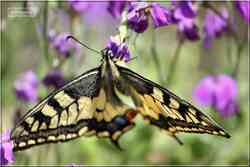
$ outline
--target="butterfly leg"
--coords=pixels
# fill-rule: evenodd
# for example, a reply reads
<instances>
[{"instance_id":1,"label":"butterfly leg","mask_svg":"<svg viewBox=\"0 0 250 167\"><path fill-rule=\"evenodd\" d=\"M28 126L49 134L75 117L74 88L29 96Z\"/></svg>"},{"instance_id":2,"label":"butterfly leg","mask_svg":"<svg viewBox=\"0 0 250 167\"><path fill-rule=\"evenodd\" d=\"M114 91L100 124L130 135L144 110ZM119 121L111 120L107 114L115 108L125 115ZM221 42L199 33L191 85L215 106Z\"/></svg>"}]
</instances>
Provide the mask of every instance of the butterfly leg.
<instances>
[{"instance_id":1,"label":"butterfly leg","mask_svg":"<svg viewBox=\"0 0 250 167\"><path fill-rule=\"evenodd\" d=\"M183 145L183 142L173 133L169 133L169 135L175 139L180 145Z\"/></svg>"}]
</instances>

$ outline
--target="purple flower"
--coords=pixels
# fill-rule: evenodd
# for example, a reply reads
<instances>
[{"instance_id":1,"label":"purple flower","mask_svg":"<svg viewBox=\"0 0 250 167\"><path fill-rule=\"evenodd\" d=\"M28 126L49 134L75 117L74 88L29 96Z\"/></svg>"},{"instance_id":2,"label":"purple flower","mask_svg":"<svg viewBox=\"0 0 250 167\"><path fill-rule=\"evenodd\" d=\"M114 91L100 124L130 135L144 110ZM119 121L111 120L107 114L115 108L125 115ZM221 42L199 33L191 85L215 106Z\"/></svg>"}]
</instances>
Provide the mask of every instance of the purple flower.
<instances>
[{"instance_id":1,"label":"purple flower","mask_svg":"<svg viewBox=\"0 0 250 167\"><path fill-rule=\"evenodd\" d=\"M75 44L77 43L71 40L67 40L67 37L71 34L69 33L61 33L57 35L56 34L53 40L52 38L52 45L58 52L60 54L66 57L69 57L72 50L73 51L77 51L75 52L79 53L79 45Z\"/></svg>"},{"instance_id":2,"label":"purple flower","mask_svg":"<svg viewBox=\"0 0 250 167\"><path fill-rule=\"evenodd\" d=\"M58 69L52 69L52 70L48 72L46 76L45 76L43 80L43 84L48 87L52 86L56 88L60 88L63 84L64 86L65 81L63 77L63 76L62 72Z\"/></svg>"},{"instance_id":3,"label":"purple flower","mask_svg":"<svg viewBox=\"0 0 250 167\"><path fill-rule=\"evenodd\" d=\"M151 13L150 11L152 18L154 27L156 28L161 26L168 25L173 23L173 20L171 11L163 7L156 3L152 3L151 8Z\"/></svg>"},{"instance_id":4,"label":"purple flower","mask_svg":"<svg viewBox=\"0 0 250 167\"><path fill-rule=\"evenodd\" d=\"M139 3L131 3L129 6L127 18L127 21L128 27L138 33L142 33L147 29L148 25L148 19L149 11L147 10L148 4L146 3L141 3L137 2Z\"/></svg>"},{"instance_id":5,"label":"purple flower","mask_svg":"<svg viewBox=\"0 0 250 167\"><path fill-rule=\"evenodd\" d=\"M107 7L108 12L115 18L116 18L120 17L122 13L126 6L126 3L128 2L124 1L109 1L109 3Z\"/></svg>"},{"instance_id":6,"label":"purple flower","mask_svg":"<svg viewBox=\"0 0 250 167\"><path fill-rule=\"evenodd\" d=\"M79 13L86 12L87 9L89 8L90 4L89 2L85 2L80 0L68 0L70 6L74 11Z\"/></svg>"},{"instance_id":7,"label":"purple flower","mask_svg":"<svg viewBox=\"0 0 250 167\"><path fill-rule=\"evenodd\" d=\"M223 32L227 31L227 20L229 16L228 17L228 12L224 7L221 11L221 16L217 15L217 14L210 10L207 10L204 22L204 25L203 30L205 34L204 41L204 47L209 48L211 47L211 43L212 39L213 39L220 36Z\"/></svg>"},{"instance_id":8,"label":"purple flower","mask_svg":"<svg viewBox=\"0 0 250 167\"><path fill-rule=\"evenodd\" d=\"M187 39L193 41L197 40L199 39L198 28L193 18L186 17L183 13L183 12L180 6L174 10L174 18L177 23L178 28L178 32L181 36L182 38Z\"/></svg>"},{"instance_id":9,"label":"purple flower","mask_svg":"<svg viewBox=\"0 0 250 167\"><path fill-rule=\"evenodd\" d=\"M37 100L37 96L38 80L34 72L30 70L22 74L18 77L14 83L14 87L16 96L18 99L28 102L33 102Z\"/></svg>"},{"instance_id":10,"label":"purple flower","mask_svg":"<svg viewBox=\"0 0 250 167\"><path fill-rule=\"evenodd\" d=\"M138 33L142 33L147 29L149 22L149 17L151 16L153 22L154 28L156 28L167 25L173 23L172 15L171 11L160 5L156 3L149 4L147 3L138 2L136 3L131 3L129 6L128 14L127 18L128 22L128 27Z\"/></svg>"},{"instance_id":11,"label":"purple flower","mask_svg":"<svg viewBox=\"0 0 250 167\"><path fill-rule=\"evenodd\" d=\"M111 37L107 45L107 49L108 48L112 51L113 55L113 58L118 58L116 59L125 60L123 61L128 62L130 59L130 53L128 49L128 47L126 43L121 43L119 40L119 36L118 38L114 37Z\"/></svg>"},{"instance_id":12,"label":"purple flower","mask_svg":"<svg viewBox=\"0 0 250 167\"><path fill-rule=\"evenodd\" d=\"M250 22L250 2L249 0L245 1L242 1L238 0L235 2L235 6L238 11L245 22L249 24Z\"/></svg>"},{"instance_id":13,"label":"purple flower","mask_svg":"<svg viewBox=\"0 0 250 167\"><path fill-rule=\"evenodd\" d=\"M7 165L13 162L14 161L13 148L12 150L13 146L13 142L10 139L10 131L9 129L7 130L2 134L1 135L0 155L0 162L1 166L3 165Z\"/></svg>"},{"instance_id":14,"label":"purple flower","mask_svg":"<svg viewBox=\"0 0 250 167\"><path fill-rule=\"evenodd\" d=\"M235 80L234 80L229 76L222 74L221 75L215 76L208 76L201 80L198 84L194 90L193 95L194 100L198 102L200 104L206 106L211 106L215 108L220 114L223 117L227 117L232 115L237 112L238 112L238 108L236 100L237 92L237 85Z\"/></svg>"}]
</instances>

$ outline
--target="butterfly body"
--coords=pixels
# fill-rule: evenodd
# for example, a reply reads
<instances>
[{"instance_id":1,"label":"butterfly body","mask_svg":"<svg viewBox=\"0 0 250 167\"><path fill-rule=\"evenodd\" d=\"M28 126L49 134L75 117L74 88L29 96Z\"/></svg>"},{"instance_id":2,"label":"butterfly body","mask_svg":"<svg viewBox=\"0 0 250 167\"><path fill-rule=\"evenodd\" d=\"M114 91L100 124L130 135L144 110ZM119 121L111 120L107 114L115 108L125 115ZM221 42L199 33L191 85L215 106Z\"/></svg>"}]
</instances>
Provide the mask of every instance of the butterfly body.
<instances>
[{"instance_id":1,"label":"butterfly body","mask_svg":"<svg viewBox=\"0 0 250 167\"><path fill-rule=\"evenodd\" d=\"M167 132L180 143L182 142L176 137L175 133L182 132L207 133L226 137L230 137L225 131L210 118L204 114L192 105L161 86L124 67L120 66L109 48L102 51L103 58L100 66L88 71L71 81L60 89L53 92L25 115L12 131L11 138L14 142L14 151L26 149L33 146L50 143L62 142L74 139L83 136L96 136L101 138L105 137L110 139L120 149L118 142L120 136L129 130L135 125L134 119L137 115L141 115L147 122ZM122 95L133 102L133 106L129 105L123 100Z\"/></svg>"}]
</instances>

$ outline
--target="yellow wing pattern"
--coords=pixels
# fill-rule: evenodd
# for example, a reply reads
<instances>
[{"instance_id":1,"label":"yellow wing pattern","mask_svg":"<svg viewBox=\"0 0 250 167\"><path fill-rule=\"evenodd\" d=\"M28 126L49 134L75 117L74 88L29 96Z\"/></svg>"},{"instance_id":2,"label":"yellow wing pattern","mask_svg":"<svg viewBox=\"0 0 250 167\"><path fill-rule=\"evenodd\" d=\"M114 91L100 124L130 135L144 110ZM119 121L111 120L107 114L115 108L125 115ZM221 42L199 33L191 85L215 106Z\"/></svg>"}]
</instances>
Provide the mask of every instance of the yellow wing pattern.
<instances>
[{"instance_id":1,"label":"yellow wing pattern","mask_svg":"<svg viewBox=\"0 0 250 167\"><path fill-rule=\"evenodd\" d=\"M129 92L133 98L135 104L138 108L139 113L143 116L146 121L153 125L162 129L177 140L181 144L183 143L177 138L175 134L179 132L200 133L206 133L210 134L223 136L229 139L230 135L224 131L222 127L217 124L210 118L200 111L195 107L186 101L180 98L168 90L153 82L144 78L143 77L128 69L123 67L119 67L122 76L127 83L130 86L126 88Z\"/></svg>"},{"instance_id":2,"label":"yellow wing pattern","mask_svg":"<svg viewBox=\"0 0 250 167\"><path fill-rule=\"evenodd\" d=\"M100 77L100 69L94 69L89 71L67 84L59 90L53 93L28 112L14 129L11 134L11 138L14 142L14 151L22 150L34 146L44 144L68 141L83 136L90 136L95 135L98 137L108 137L115 145L119 147L118 140L121 135L128 130L133 127L134 123L132 121L134 115L134 111L116 99L116 103L107 100L107 96L104 90L101 86Z\"/></svg>"}]
</instances>

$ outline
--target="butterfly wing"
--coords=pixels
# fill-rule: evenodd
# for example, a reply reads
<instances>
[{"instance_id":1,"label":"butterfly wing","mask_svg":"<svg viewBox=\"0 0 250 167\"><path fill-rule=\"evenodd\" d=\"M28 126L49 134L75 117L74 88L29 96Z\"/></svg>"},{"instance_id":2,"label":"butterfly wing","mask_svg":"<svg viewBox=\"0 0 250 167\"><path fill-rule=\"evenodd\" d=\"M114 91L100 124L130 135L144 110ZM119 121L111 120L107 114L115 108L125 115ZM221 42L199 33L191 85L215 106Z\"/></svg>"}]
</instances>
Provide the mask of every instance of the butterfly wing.
<instances>
[{"instance_id":1,"label":"butterfly wing","mask_svg":"<svg viewBox=\"0 0 250 167\"><path fill-rule=\"evenodd\" d=\"M119 147L118 142L117 143L119 137L134 125L131 119L134 111L122 103L114 96L111 101L107 101L106 93L101 84L100 68L95 68L83 74L70 82L60 89L52 93L27 113L12 131L11 138L14 142L14 151L22 150L34 146L44 144L68 141L83 136L90 136L95 135L99 137L109 137L114 144Z\"/></svg>"},{"instance_id":2,"label":"butterfly wing","mask_svg":"<svg viewBox=\"0 0 250 167\"><path fill-rule=\"evenodd\" d=\"M200 133L206 133L210 134L223 136L228 138L231 136L225 132L218 124L195 107L191 104L184 100L180 98L168 90L153 82L143 77L128 69L123 67L119 67L119 70L124 81L126 81L128 86L123 89L130 93L134 100L135 104L138 108L140 114L143 115L144 119L151 124L162 129L172 136L181 144L183 143L177 138L175 134L179 132Z\"/></svg>"}]
</instances>

